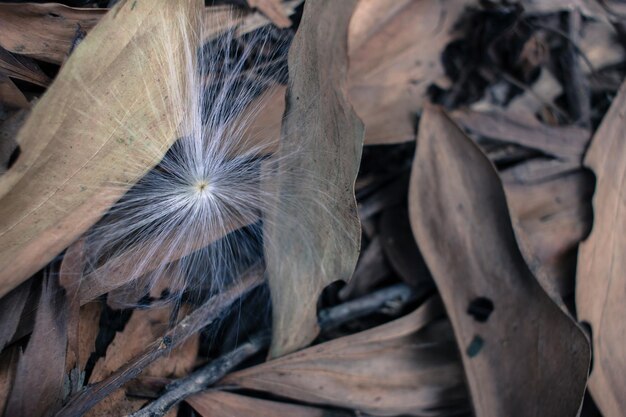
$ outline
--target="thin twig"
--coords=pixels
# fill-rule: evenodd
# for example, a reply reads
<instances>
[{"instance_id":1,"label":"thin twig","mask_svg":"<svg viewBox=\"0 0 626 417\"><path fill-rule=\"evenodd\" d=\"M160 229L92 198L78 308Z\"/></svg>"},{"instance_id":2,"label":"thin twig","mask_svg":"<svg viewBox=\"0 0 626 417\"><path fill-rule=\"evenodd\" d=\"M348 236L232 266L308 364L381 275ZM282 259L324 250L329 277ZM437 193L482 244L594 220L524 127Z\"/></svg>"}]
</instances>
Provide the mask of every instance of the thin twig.
<instances>
[{"instance_id":1,"label":"thin twig","mask_svg":"<svg viewBox=\"0 0 626 417\"><path fill-rule=\"evenodd\" d=\"M336 306L321 310L318 317L320 327L325 331L331 330L347 322L373 313L385 308L399 308L416 299L418 295L412 288L405 284L395 284L354 300L346 302Z\"/></svg>"},{"instance_id":2,"label":"thin twig","mask_svg":"<svg viewBox=\"0 0 626 417\"><path fill-rule=\"evenodd\" d=\"M253 338L233 351L211 362L188 376L175 381L169 384L162 395L142 409L128 417L162 417L175 405L191 395L201 392L217 382L239 364L269 346L270 338L268 333L263 332ZM320 311L319 320L322 330L328 330L351 320L368 315L387 307L400 307L417 298L418 296L413 289L405 284L397 284L354 300Z\"/></svg>"},{"instance_id":3,"label":"thin twig","mask_svg":"<svg viewBox=\"0 0 626 417\"><path fill-rule=\"evenodd\" d=\"M71 417L85 414L91 408L125 383L139 375L147 366L179 345L192 335L209 324L218 317L237 300L262 283L263 277L262 267L258 265L245 274L235 285L218 295L210 299L191 313L161 338L150 344L144 351L104 380L88 387L70 400L55 416L60 417Z\"/></svg>"},{"instance_id":4,"label":"thin twig","mask_svg":"<svg viewBox=\"0 0 626 417\"><path fill-rule=\"evenodd\" d=\"M269 333L262 333L229 353L213 361L186 377L176 380L168 385L164 394L144 408L130 415L129 417L159 417L164 415L175 405L189 396L200 392L218 381L237 366L266 347L269 343Z\"/></svg>"}]
</instances>

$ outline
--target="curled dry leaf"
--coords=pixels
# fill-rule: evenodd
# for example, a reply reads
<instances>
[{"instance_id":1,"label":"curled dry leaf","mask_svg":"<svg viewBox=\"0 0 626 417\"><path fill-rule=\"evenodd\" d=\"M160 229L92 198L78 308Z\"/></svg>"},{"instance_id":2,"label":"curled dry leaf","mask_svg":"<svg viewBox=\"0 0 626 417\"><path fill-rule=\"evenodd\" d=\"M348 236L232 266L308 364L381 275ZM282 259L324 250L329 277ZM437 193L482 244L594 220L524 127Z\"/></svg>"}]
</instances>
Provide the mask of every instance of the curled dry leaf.
<instances>
[{"instance_id":1,"label":"curled dry leaf","mask_svg":"<svg viewBox=\"0 0 626 417\"><path fill-rule=\"evenodd\" d=\"M0 352L13 339L25 309L30 308L27 304L31 291L32 279L23 283L8 294L0 299L0 322L2 325L0 328Z\"/></svg>"},{"instance_id":2,"label":"curled dry leaf","mask_svg":"<svg viewBox=\"0 0 626 417\"><path fill-rule=\"evenodd\" d=\"M482 112L467 110L459 110L452 113L452 117L460 124L473 132L483 136L513 143L537 150L557 158L580 161L589 142L590 136L589 130L578 126L550 126L542 123L533 117L523 117L526 115L513 112L492 111L488 112Z\"/></svg>"},{"instance_id":3,"label":"curled dry leaf","mask_svg":"<svg viewBox=\"0 0 626 417\"><path fill-rule=\"evenodd\" d=\"M431 299L414 312L402 318L367 331L333 340L229 375L221 382L225 385L234 384L239 387L269 392L285 397L316 404L327 404L385 416L403 415L430 416L448 415L468 410L467 395L463 381L463 375L449 322L439 319L443 313L439 300Z\"/></svg>"},{"instance_id":4,"label":"curled dry leaf","mask_svg":"<svg viewBox=\"0 0 626 417\"><path fill-rule=\"evenodd\" d=\"M348 47L350 64L348 83L349 98L366 129L364 140L366 144L390 144L414 140L416 114L420 111L427 97L427 89L431 84L446 81L440 57L442 51L455 35L454 26L466 7L478 3L474 0L436 1L408 0L360 0L357 5L350 23ZM266 126L275 126L273 132L265 131L272 137L277 137L281 114L275 110L282 107L282 87L275 87L278 92L271 103L261 113L260 118L271 122Z\"/></svg>"},{"instance_id":5,"label":"curled dry leaf","mask_svg":"<svg viewBox=\"0 0 626 417\"><path fill-rule=\"evenodd\" d=\"M547 296L530 271L517 245L502 187L495 169L474 143L439 108L427 107L422 115L409 195L411 223L418 244L442 296L459 343L476 416L576 416L584 393L589 362L589 346L584 334L568 316Z\"/></svg>"},{"instance_id":6,"label":"curled dry leaf","mask_svg":"<svg viewBox=\"0 0 626 417\"><path fill-rule=\"evenodd\" d=\"M426 93L430 85L444 79L444 71L441 61L441 53L454 36L454 26L467 6L475 4L474 0L434 1L408 0L361 0L357 7L350 25L349 49L350 53L350 99L366 127L366 144L395 143L414 140L416 114L420 111L427 97Z\"/></svg>"},{"instance_id":7,"label":"curled dry leaf","mask_svg":"<svg viewBox=\"0 0 626 417\"><path fill-rule=\"evenodd\" d=\"M114 339L107 349L106 355L97 362L95 366L89 382L94 383L101 382L142 352L151 343L164 335L172 313L172 307L162 307L143 310L135 310L122 332L116 334ZM189 372L195 363L198 349L199 335L195 334L179 346L171 350L166 356L159 359L142 371L142 376L177 378L182 376ZM127 399L123 389L119 389L104 401L100 402L88 413L94 417L113 410L120 414L137 411L146 401L142 399Z\"/></svg>"},{"instance_id":8,"label":"curled dry leaf","mask_svg":"<svg viewBox=\"0 0 626 417\"><path fill-rule=\"evenodd\" d=\"M181 114L172 103L172 87L162 80L181 82L170 74L170 68L184 68L181 48L175 48L184 41L179 26L181 21L194 21L180 18L180 13L191 15L199 13L200 2L188 0L179 2L137 1L120 3L105 16L73 53L44 97L38 102L18 136L18 142L28 142L14 166L0 178L0 296L5 294L48 262L91 226L101 215L125 190L125 186L107 187L112 184L130 184L157 163L176 138L175 133ZM110 120L123 120L129 130L119 129L119 123ZM166 38L171 44L164 49L162 43ZM138 97L151 97L140 101Z\"/></svg>"},{"instance_id":9,"label":"curled dry leaf","mask_svg":"<svg viewBox=\"0 0 626 417\"><path fill-rule=\"evenodd\" d=\"M277 27L284 28L291 26L292 23L283 7L281 0L248 0L248 5L259 10L273 22Z\"/></svg>"},{"instance_id":10,"label":"curled dry leaf","mask_svg":"<svg viewBox=\"0 0 626 417\"><path fill-rule=\"evenodd\" d=\"M514 222L516 234L521 243L520 246L527 262L543 287L554 300L558 302L573 295L574 272L572 268L571 257L580 241L586 237L591 229L592 217L591 198L594 186L593 174L584 170L577 170L549 180L535 184L504 183L507 200Z\"/></svg>"},{"instance_id":11,"label":"curled dry leaf","mask_svg":"<svg viewBox=\"0 0 626 417\"><path fill-rule=\"evenodd\" d=\"M29 107L29 103L24 95L9 77L1 73L0 74L0 108L4 107L6 109L21 109ZM5 138L0 136L0 142L4 142Z\"/></svg>"},{"instance_id":12,"label":"curled dry leaf","mask_svg":"<svg viewBox=\"0 0 626 417\"><path fill-rule=\"evenodd\" d=\"M309 417L324 417L326 414L324 410L306 406L282 403L278 402L259 399L231 393L219 391L208 391L185 399L202 417L269 417L286 416Z\"/></svg>"},{"instance_id":13,"label":"curled dry leaf","mask_svg":"<svg viewBox=\"0 0 626 417\"><path fill-rule=\"evenodd\" d=\"M46 87L50 84L51 80L39 67L34 61L29 58L13 54L1 47L0 48L0 73L5 75L37 85Z\"/></svg>"},{"instance_id":14,"label":"curled dry leaf","mask_svg":"<svg viewBox=\"0 0 626 417\"><path fill-rule=\"evenodd\" d=\"M275 209L267 213L265 251L269 283L273 305L273 336L270 354L275 357L301 348L314 339L319 330L316 307L319 294L325 286L337 280L348 280L354 269L359 250L360 228L356 210L354 187L360 160L364 128L345 97L348 58L347 53L348 24L356 1L317 0L306 3L302 21L289 52L289 74L290 80L279 155L292 155L288 161L280 164L281 176L277 191L278 199Z\"/></svg>"},{"instance_id":15,"label":"curled dry leaf","mask_svg":"<svg viewBox=\"0 0 626 417\"><path fill-rule=\"evenodd\" d=\"M96 8L74 8L55 3L41 4L0 4L0 46L14 53L58 64L62 63L67 57L73 48L80 42L87 32L97 23L107 10Z\"/></svg>"},{"instance_id":16,"label":"curled dry leaf","mask_svg":"<svg viewBox=\"0 0 626 417\"><path fill-rule=\"evenodd\" d=\"M41 294L35 319L35 325L24 354L19 357L15 378L5 412L5 416L24 416L41 417L61 407L65 372L65 359L67 344L67 300L55 277L46 276L43 282Z\"/></svg>"},{"instance_id":17,"label":"curled dry leaf","mask_svg":"<svg viewBox=\"0 0 626 417\"><path fill-rule=\"evenodd\" d=\"M591 327L594 360L589 382L590 392L605 417L621 416L626 408L626 348L624 344L626 305L623 300L626 295L626 236L624 232L626 228L626 144L624 140L626 99L626 83L621 86L620 91L594 137L584 163L594 171L597 179L596 191L593 199L594 215L593 229L589 237L580 247L577 272L576 305L580 320L587 322Z\"/></svg>"}]
</instances>

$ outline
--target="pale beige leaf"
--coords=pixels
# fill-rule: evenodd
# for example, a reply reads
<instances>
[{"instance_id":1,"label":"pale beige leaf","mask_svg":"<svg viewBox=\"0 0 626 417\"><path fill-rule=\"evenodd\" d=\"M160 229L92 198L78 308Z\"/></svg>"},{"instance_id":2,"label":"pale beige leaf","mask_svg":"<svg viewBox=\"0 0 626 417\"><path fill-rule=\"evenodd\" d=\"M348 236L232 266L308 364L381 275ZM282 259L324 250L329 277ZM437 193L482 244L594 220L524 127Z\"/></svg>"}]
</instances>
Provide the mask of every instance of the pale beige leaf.
<instances>
[{"instance_id":1,"label":"pale beige leaf","mask_svg":"<svg viewBox=\"0 0 626 417\"><path fill-rule=\"evenodd\" d=\"M593 229L588 239L580 245L577 274L576 305L580 321L586 321L591 327L594 359L589 382L590 392L605 417L620 417L626 408L626 347L624 343L626 306L625 302L626 294L626 144L624 138L626 111L626 83L621 86L620 91L594 137L584 163L593 170L597 178L596 191L593 200L594 214Z\"/></svg>"},{"instance_id":2,"label":"pale beige leaf","mask_svg":"<svg viewBox=\"0 0 626 417\"><path fill-rule=\"evenodd\" d=\"M200 13L201 2L189 0L179 2L138 0L121 2L107 14L75 50L46 94L36 105L18 137L18 143L28 142L14 166L0 178L0 295L4 294L47 263L92 225L111 204L137 179L158 162L176 138L176 131L182 110L174 104L176 92L184 91L184 76L172 78L173 68L184 68L182 43L190 40L183 38L182 33L190 31L180 27L181 22L196 22L188 17Z\"/></svg>"},{"instance_id":3,"label":"pale beige leaf","mask_svg":"<svg viewBox=\"0 0 626 417\"><path fill-rule=\"evenodd\" d=\"M584 394L590 355L587 339L577 326L545 293L529 269L518 247L509 216L504 193L496 171L484 154L451 120L443 111L433 107L426 107L421 119L416 154L413 165L409 199L411 225L419 247L441 293L459 343L476 416L576 416Z\"/></svg>"},{"instance_id":4,"label":"pale beige leaf","mask_svg":"<svg viewBox=\"0 0 626 417\"><path fill-rule=\"evenodd\" d=\"M354 184L360 160L363 136L362 124L352 109L345 96L348 59L347 54L348 25L356 1L345 1L316 0L306 3L302 22L289 53L289 85L282 138L278 155L280 174L280 182L277 189L278 201L267 217L265 235L265 251L269 282L273 305L273 332L271 356L279 356L305 346L314 339L319 330L316 307L319 294L326 285L338 280L349 280L355 266L360 245L360 230L354 194Z\"/></svg>"}]
</instances>

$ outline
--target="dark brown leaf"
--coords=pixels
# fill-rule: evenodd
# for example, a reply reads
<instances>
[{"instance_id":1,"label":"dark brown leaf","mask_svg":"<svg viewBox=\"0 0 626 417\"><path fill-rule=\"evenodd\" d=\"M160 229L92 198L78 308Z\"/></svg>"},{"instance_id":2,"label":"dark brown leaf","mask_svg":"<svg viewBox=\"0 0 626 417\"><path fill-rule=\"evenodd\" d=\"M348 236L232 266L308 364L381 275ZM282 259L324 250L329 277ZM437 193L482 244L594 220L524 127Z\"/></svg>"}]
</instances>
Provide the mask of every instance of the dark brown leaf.
<instances>
[{"instance_id":1,"label":"dark brown leaf","mask_svg":"<svg viewBox=\"0 0 626 417\"><path fill-rule=\"evenodd\" d=\"M467 138L443 111L429 106L422 115L409 195L411 223L416 239L443 298L459 344L476 415L483 416L576 416L584 393L590 354L587 340L575 323L547 296L530 271L518 247L510 220L503 189L493 166L471 139Z\"/></svg>"},{"instance_id":2,"label":"dark brown leaf","mask_svg":"<svg viewBox=\"0 0 626 417\"><path fill-rule=\"evenodd\" d=\"M62 63L76 45L83 39L86 34L100 19L107 11L107 9L95 8L80 9L52 3L44 4L34 4L0 4L0 46L14 53L58 64Z\"/></svg>"}]
</instances>

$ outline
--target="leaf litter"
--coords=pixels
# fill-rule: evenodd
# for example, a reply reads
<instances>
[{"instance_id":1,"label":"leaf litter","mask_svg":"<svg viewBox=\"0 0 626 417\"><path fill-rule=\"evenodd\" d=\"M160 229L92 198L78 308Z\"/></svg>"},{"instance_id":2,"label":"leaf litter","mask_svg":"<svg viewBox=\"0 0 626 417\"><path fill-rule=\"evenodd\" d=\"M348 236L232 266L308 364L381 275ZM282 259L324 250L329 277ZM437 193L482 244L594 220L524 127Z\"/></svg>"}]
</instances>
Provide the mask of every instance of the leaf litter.
<instances>
[{"instance_id":1,"label":"leaf litter","mask_svg":"<svg viewBox=\"0 0 626 417\"><path fill-rule=\"evenodd\" d=\"M329 0L169 2L81 0L56 3L0 4L0 412L7 416L277 416L620 416L624 408L623 289L623 148L621 140L625 77L624 6L615 1L474 1L366 0L339 2ZM248 216L225 216L222 226L184 234L150 234L136 246L136 236L118 239L113 258L105 252L93 259L91 231L117 216L110 206L122 204L145 179L168 173L162 162L175 153L184 110L167 92L186 83L183 28L225 49L211 57L216 77L206 76L207 94L219 90L210 80L226 80L249 95L214 96L237 109L222 127L242 137L227 155L255 178L253 198L268 199ZM226 270L208 262L189 270L188 265L216 248L237 249L237 267L217 290L211 286ZM109 194L109 183L124 184Z\"/></svg>"}]
</instances>

